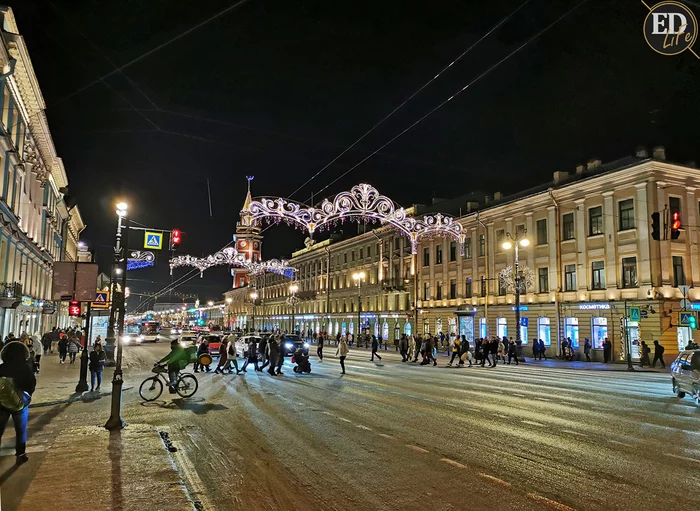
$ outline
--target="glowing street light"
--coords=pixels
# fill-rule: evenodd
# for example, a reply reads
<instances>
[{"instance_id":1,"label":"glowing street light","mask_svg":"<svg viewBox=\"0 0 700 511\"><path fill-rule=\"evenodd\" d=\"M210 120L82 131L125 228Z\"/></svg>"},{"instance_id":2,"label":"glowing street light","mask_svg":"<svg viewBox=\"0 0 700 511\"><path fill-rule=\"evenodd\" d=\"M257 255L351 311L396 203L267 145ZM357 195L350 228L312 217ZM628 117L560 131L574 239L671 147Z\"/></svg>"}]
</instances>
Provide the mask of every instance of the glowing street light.
<instances>
[{"instance_id":1,"label":"glowing street light","mask_svg":"<svg viewBox=\"0 0 700 511\"><path fill-rule=\"evenodd\" d=\"M365 280L366 275L364 271L360 271L353 274L352 278L356 281L358 289L358 318L357 339L359 342L359 336L361 332L361 311L362 307L361 298L361 284L363 280Z\"/></svg>"},{"instance_id":2,"label":"glowing street light","mask_svg":"<svg viewBox=\"0 0 700 511\"><path fill-rule=\"evenodd\" d=\"M519 268L519 247L525 247L529 246L530 242L526 235L526 229L520 232L516 232L516 236L514 238L509 231L506 234L507 239L502 243L502 247L506 250L514 249L514 272L515 294L515 309L516 331L516 342L520 345L521 338L520 297L520 284L521 280Z\"/></svg>"}]
</instances>

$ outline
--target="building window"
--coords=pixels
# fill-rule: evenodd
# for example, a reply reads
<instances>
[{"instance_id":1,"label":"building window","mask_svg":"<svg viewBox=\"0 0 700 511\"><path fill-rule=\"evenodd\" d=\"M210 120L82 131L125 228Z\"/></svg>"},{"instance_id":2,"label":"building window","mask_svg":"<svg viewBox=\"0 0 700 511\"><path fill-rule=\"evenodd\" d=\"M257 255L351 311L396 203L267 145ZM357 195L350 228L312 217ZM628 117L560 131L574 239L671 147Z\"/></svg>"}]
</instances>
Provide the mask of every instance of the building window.
<instances>
[{"instance_id":1,"label":"building window","mask_svg":"<svg viewBox=\"0 0 700 511\"><path fill-rule=\"evenodd\" d=\"M481 280L481 284L480 293L481 297L486 297L487 291L487 282L485 278L483 276Z\"/></svg>"},{"instance_id":2,"label":"building window","mask_svg":"<svg viewBox=\"0 0 700 511\"><path fill-rule=\"evenodd\" d=\"M363 248L360 248L359 251L359 257L361 261L364 257L364 252Z\"/></svg>"},{"instance_id":3,"label":"building window","mask_svg":"<svg viewBox=\"0 0 700 511\"><path fill-rule=\"evenodd\" d=\"M457 248L456 243L455 241L451 241L449 246L450 254L450 262L452 262L456 261L456 252Z\"/></svg>"},{"instance_id":4,"label":"building window","mask_svg":"<svg viewBox=\"0 0 700 511\"><path fill-rule=\"evenodd\" d=\"M472 280L471 278L467 278L465 284L464 298L472 298Z\"/></svg>"},{"instance_id":5,"label":"building window","mask_svg":"<svg viewBox=\"0 0 700 511\"><path fill-rule=\"evenodd\" d=\"M353 249L351 252L351 261L355 261L355 252Z\"/></svg>"},{"instance_id":6,"label":"building window","mask_svg":"<svg viewBox=\"0 0 700 511\"><path fill-rule=\"evenodd\" d=\"M574 213L568 213L562 216L562 237L564 241L574 239L575 235L574 218Z\"/></svg>"},{"instance_id":7,"label":"building window","mask_svg":"<svg viewBox=\"0 0 700 511\"><path fill-rule=\"evenodd\" d=\"M633 199L629 199L618 202L619 216L619 230L622 231L623 230L634 229L635 225L634 220L634 204Z\"/></svg>"},{"instance_id":8,"label":"building window","mask_svg":"<svg viewBox=\"0 0 700 511\"><path fill-rule=\"evenodd\" d=\"M507 337L508 335L507 321L506 318L499 318L501 317L497 318L497 335L501 338Z\"/></svg>"},{"instance_id":9,"label":"building window","mask_svg":"<svg viewBox=\"0 0 700 511\"><path fill-rule=\"evenodd\" d=\"M486 318L480 318L479 322L480 328L480 336L482 339L487 337L488 336L488 332Z\"/></svg>"},{"instance_id":10,"label":"building window","mask_svg":"<svg viewBox=\"0 0 700 511\"><path fill-rule=\"evenodd\" d=\"M499 278L498 281L498 295L501 296L505 296L506 294L506 286L504 282Z\"/></svg>"},{"instance_id":11,"label":"building window","mask_svg":"<svg viewBox=\"0 0 700 511\"><path fill-rule=\"evenodd\" d=\"M569 265L565 265L565 291L576 291L576 264L571 264Z\"/></svg>"},{"instance_id":12,"label":"building window","mask_svg":"<svg viewBox=\"0 0 700 511\"><path fill-rule=\"evenodd\" d=\"M457 297L457 288L456 279L451 279L450 282L450 299L456 299Z\"/></svg>"},{"instance_id":13,"label":"building window","mask_svg":"<svg viewBox=\"0 0 700 511\"><path fill-rule=\"evenodd\" d=\"M347 263L348 261L347 253L344 253L343 255L344 259L344 263Z\"/></svg>"},{"instance_id":14,"label":"building window","mask_svg":"<svg viewBox=\"0 0 700 511\"><path fill-rule=\"evenodd\" d=\"M592 290L601 290L606 288L605 278L604 261L592 261Z\"/></svg>"},{"instance_id":15,"label":"building window","mask_svg":"<svg viewBox=\"0 0 700 511\"><path fill-rule=\"evenodd\" d=\"M604 233L603 220L602 206L598 206L589 209L589 236L599 235Z\"/></svg>"},{"instance_id":16,"label":"building window","mask_svg":"<svg viewBox=\"0 0 700 511\"><path fill-rule=\"evenodd\" d=\"M673 265L674 283L674 288L686 284L683 265L683 258L680 256L672 256Z\"/></svg>"},{"instance_id":17,"label":"building window","mask_svg":"<svg viewBox=\"0 0 700 511\"><path fill-rule=\"evenodd\" d=\"M438 245L436 245L436 264L442 264L442 245L440 244Z\"/></svg>"},{"instance_id":18,"label":"building window","mask_svg":"<svg viewBox=\"0 0 700 511\"><path fill-rule=\"evenodd\" d=\"M370 258L371 256L371 245L367 246L367 257Z\"/></svg>"},{"instance_id":19,"label":"building window","mask_svg":"<svg viewBox=\"0 0 700 511\"><path fill-rule=\"evenodd\" d=\"M607 322L607 318L603 317L592 317L592 327L593 347L597 349L603 348L603 343L608 334Z\"/></svg>"},{"instance_id":20,"label":"building window","mask_svg":"<svg viewBox=\"0 0 700 511\"><path fill-rule=\"evenodd\" d=\"M579 348L579 331L578 318L572 317L566 317L564 324L564 336L567 340L571 340L574 348Z\"/></svg>"},{"instance_id":21,"label":"building window","mask_svg":"<svg viewBox=\"0 0 700 511\"><path fill-rule=\"evenodd\" d=\"M467 259L472 259L472 255L471 238L467 238L465 239L464 248L464 257Z\"/></svg>"},{"instance_id":22,"label":"building window","mask_svg":"<svg viewBox=\"0 0 700 511\"><path fill-rule=\"evenodd\" d=\"M430 249L426 247L425 249L424 247L424 257L423 266L429 266L430 264Z\"/></svg>"},{"instance_id":23,"label":"building window","mask_svg":"<svg viewBox=\"0 0 700 511\"><path fill-rule=\"evenodd\" d=\"M537 237L537 245L545 245L548 243L547 234L547 219L541 219L537 221L536 225Z\"/></svg>"},{"instance_id":24,"label":"building window","mask_svg":"<svg viewBox=\"0 0 700 511\"><path fill-rule=\"evenodd\" d=\"M638 287L637 278L637 272L636 257L631 257L627 258L622 258L622 280L623 278L622 287L625 288L634 288Z\"/></svg>"},{"instance_id":25,"label":"building window","mask_svg":"<svg viewBox=\"0 0 700 511\"><path fill-rule=\"evenodd\" d=\"M500 229L496 231L496 253L501 253L503 250L502 244L503 244L505 237L505 230L501 229Z\"/></svg>"},{"instance_id":26,"label":"building window","mask_svg":"<svg viewBox=\"0 0 700 511\"><path fill-rule=\"evenodd\" d=\"M479 256L482 257L485 255L485 236L486 235L482 234L479 237Z\"/></svg>"},{"instance_id":27,"label":"building window","mask_svg":"<svg viewBox=\"0 0 700 511\"><path fill-rule=\"evenodd\" d=\"M437 300L441 300L442 298L442 283L440 282L438 282L436 286L436 298Z\"/></svg>"},{"instance_id":28,"label":"building window","mask_svg":"<svg viewBox=\"0 0 700 511\"><path fill-rule=\"evenodd\" d=\"M430 298L430 287L428 282L425 282L424 285L423 300L429 300Z\"/></svg>"},{"instance_id":29,"label":"building window","mask_svg":"<svg viewBox=\"0 0 700 511\"><path fill-rule=\"evenodd\" d=\"M538 268L539 293L547 293L549 290L548 281L548 277L549 267Z\"/></svg>"},{"instance_id":30,"label":"building window","mask_svg":"<svg viewBox=\"0 0 700 511\"><path fill-rule=\"evenodd\" d=\"M551 346L551 337L550 322L549 318L543 317L539 317L537 320L537 325L538 339L543 341L546 346Z\"/></svg>"},{"instance_id":31,"label":"building window","mask_svg":"<svg viewBox=\"0 0 700 511\"><path fill-rule=\"evenodd\" d=\"M670 214L677 213L681 213L681 199L678 197L669 196L669 204Z\"/></svg>"}]
</instances>

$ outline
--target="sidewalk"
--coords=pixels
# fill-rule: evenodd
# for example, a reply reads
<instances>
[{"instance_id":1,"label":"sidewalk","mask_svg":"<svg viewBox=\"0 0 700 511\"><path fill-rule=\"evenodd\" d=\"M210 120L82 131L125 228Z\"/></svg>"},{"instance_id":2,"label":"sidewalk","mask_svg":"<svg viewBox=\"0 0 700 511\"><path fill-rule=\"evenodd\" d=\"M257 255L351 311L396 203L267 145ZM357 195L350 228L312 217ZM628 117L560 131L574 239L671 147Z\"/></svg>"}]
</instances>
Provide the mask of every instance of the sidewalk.
<instances>
[{"instance_id":1,"label":"sidewalk","mask_svg":"<svg viewBox=\"0 0 700 511\"><path fill-rule=\"evenodd\" d=\"M49 508L64 510L87 509L92 511L165 509L174 510L193 510L194 506L187 497L186 489L158 432L151 426L130 424L125 430L111 433L102 428L94 426L74 427L61 433L50 448L17 508L20 511L39 511Z\"/></svg>"}]
</instances>

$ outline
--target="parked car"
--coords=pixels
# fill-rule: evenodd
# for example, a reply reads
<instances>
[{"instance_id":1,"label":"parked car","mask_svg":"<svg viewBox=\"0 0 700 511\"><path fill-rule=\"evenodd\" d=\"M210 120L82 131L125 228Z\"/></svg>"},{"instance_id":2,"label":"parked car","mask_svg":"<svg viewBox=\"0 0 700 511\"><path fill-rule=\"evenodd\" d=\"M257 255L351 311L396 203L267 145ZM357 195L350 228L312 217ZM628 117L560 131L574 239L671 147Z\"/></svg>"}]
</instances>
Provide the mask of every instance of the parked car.
<instances>
[{"instance_id":1,"label":"parked car","mask_svg":"<svg viewBox=\"0 0 700 511\"><path fill-rule=\"evenodd\" d=\"M281 345L283 352L285 356L290 356L295 353L297 349L301 348L304 353L308 354L309 348L309 343L303 340L299 335L293 334L287 334L282 337Z\"/></svg>"},{"instance_id":2,"label":"parked car","mask_svg":"<svg viewBox=\"0 0 700 511\"><path fill-rule=\"evenodd\" d=\"M677 358L671 365L673 391L679 398L683 398L686 394L695 399L696 403L700 405L700 350L685 350L679 354Z\"/></svg>"}]
</instances>

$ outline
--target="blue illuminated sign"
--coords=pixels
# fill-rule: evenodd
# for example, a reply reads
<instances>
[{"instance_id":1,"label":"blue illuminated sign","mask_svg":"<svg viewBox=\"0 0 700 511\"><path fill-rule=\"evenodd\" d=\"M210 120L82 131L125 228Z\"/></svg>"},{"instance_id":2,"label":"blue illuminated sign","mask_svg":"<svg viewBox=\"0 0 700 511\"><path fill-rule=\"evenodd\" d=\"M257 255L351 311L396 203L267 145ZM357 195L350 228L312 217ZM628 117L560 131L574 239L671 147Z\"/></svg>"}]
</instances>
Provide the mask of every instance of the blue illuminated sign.
<instances>
[{"instance_id":1,"label":"blue illuminated sign","mask_svg":"<svg viewBox=\"0 0 700 511\"><path fill-rule=\"evenodd\" d=\"M527 306L525 306L521 305L520 307L519 305L519 310L522 311L526 311L530 308ZM516 307L513 306L512 309L512 311L516 311Z\"/></svg>"}]
</instances>

